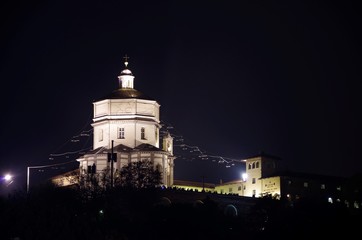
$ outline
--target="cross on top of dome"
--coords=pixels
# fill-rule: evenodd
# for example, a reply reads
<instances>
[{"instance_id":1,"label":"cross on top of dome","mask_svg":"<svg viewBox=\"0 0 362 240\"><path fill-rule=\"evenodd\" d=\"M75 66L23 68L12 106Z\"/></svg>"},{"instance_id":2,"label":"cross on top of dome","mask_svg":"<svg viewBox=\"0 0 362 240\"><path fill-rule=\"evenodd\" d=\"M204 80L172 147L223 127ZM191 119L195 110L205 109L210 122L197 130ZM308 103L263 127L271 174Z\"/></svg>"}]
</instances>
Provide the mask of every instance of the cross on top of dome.
<instances>
[{"instance_id":1,"label":"cross on top of dome","mask_svg":"<svg viewBox=\"0 0 362 240\"><path fill-rule=\"evenodd\" d=\"M123 57L125 61L124 62L126 69L128 65L128 61L129 57L128 58L127 54Z\"/></svg>"}]
</instances>

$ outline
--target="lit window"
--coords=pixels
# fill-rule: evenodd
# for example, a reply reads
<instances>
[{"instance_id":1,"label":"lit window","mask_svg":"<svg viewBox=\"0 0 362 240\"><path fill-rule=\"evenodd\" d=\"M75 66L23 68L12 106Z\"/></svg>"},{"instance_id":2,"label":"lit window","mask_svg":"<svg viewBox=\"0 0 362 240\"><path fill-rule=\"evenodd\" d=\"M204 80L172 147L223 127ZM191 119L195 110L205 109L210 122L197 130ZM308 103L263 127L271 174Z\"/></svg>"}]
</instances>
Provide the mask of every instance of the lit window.
<instances>
[{"instance_id":1,"label":"lit window","mask_svg":"<svg viewBox=\"0 0 362 240\"><path fill-rule=\"evenodd\" d=\"M142 140L146 140L145 133L145 128L142 127L141 130L141 138Z\"/></svg>"},{"instance_id":2,"label":"lit window","mask_svg":"<svg viewBox=\"0 0 362 240\"><path fill-rule=\"evenodd\" d=\"M308 187L308 182L304 182L304 187Z\"/></svg>"},{"instance_id":3,"label":"lit window","mask_svg":"<svg viewBox=\"0 0 362 240\"><path fill-rule=\"evenodd\" d=\"M321 184L321 189L325 189L326 188L325 184Z\"/></svg>"},{"instance_id":4,"label":"lit window","mask_svg":"<svg viewBox=\"0 0 362 240\"><path fill-rule=\"evenodd\" d=\"M336 190L337 189L339 191L341 191L341 186L337 186Z\"/></svg>"},{"instance_id":5,"label":"lit window","mask_svg":"<svg viewBox=\"0 0 362 240\"><path fill-rule=\"evenodd\" d=\"M118 139L124 139L125 137L125 135L124 128L119 128L118 131Z\"/></svg>"}]
</instances>

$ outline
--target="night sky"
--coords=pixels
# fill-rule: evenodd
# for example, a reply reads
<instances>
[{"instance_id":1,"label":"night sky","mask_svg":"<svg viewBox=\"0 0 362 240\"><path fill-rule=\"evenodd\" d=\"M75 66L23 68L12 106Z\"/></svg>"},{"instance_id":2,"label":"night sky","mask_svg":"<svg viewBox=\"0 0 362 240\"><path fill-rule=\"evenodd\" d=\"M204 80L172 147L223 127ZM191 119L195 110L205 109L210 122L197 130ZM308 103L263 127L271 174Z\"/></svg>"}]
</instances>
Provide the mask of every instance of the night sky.
<instances>
[{"instance_id":1,"label":"night sky","mask_svg":"<svg viewBox=\"0 0 362 240\"><path fill-rule=\"evenodd\" d=\"M0 66L1 88L1 128L0 175L10 171L15 177L13 185L26 187L26 167L71 162L55 168L32 169L31 184L35 184L58 171L66 171L77 167L77 154L65 153L91 146L92 139L83 134L92 128L93 101L110 93L119 86L117 76L123 68L123 56L129 56L129 67L135 76L135 88L158 101L165 130L169 130L175 137L175 179L192 180L214 182L239 179L244 167L239 160L263 152L280 157L289 169L302 172L349 177L362 171L360 151L362 145L361 132L361 22L360 9L351 1L219 1L33 1L26 3L5 1L1 2L1 62ZM194 146L210 158L201 159L198 152L191 152L184 146ZM217 163L221 158L230 162Z\"/></svg>"}]
</instances>

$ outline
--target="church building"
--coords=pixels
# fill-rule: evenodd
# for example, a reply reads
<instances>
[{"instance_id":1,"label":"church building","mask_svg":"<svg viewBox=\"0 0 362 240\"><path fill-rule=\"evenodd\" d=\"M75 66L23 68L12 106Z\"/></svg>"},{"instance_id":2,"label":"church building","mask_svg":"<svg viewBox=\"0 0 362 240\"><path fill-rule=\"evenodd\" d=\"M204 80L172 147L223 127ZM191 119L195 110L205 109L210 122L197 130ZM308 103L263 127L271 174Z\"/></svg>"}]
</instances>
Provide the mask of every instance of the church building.
<instances>
[{"instance_id":1,"label":"church building","mask_svg":"<svg viewBox=\"0 0 362 240\"><path fill-rule=\"evenodd\" d=\"M161 173L162 185L168 187L173 185L174 171L173 139L170 134L163 137L161 147L160 140L160 131L161 127L160 120L160 104L155 100L147 96L134 88L134 76L128 66L128 58L125 56L125 67L118 76L119 88L107 95L93 102L93 149L77 159L81 176L90 173L100 173L109 167L115 173L125 166L132 162L144 160L150 160L153 164Z\"/></svg>"}]
</instances>

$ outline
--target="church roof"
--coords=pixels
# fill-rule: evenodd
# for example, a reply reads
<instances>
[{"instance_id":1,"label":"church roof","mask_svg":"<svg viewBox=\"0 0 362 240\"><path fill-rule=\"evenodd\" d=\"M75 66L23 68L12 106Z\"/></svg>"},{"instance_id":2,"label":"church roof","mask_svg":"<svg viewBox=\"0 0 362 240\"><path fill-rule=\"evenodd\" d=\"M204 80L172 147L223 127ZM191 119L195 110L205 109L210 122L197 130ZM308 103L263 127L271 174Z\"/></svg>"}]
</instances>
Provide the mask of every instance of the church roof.
<instances>
[{"instance_id":1,"label":"church roof","mask_svg":"<svg viewBox=\"0 0 362 240\"><path fill-rule=\"evenodd\" d=\"M136 99L153 100L155 99L153 99L139 91L133 88L121 88L114 90L112 93L105 96L101 98L96 100L97 101L108 99Z\"/></svg>"},{"instance_id":2,"label":"church roof","mask_svg":"<svg viewBox=\"0 0 362 240\"><path fill-rule=\"evenodd\" d=\"M129 147L122 144L120 144L116 146L112 149L116 152L128 152L132 151L132 148Z\"/></svg>"},{"instance_id":3,"label":"church roof","mask_svg":"<svg viewBox=\"0 0 362 240\"><path fill-rule=\"evenodd\" d=\"M165 151L161 149L154 146L150 144L143 143L134 148L131 148L122 144L120 144L118 145L113 147L113 151L116 152L123 152L142 151L155 151L153 152ZM90 154L105 154L111 152L111 149L109 149L105 147L101 147L94 149L87 152L85 155Z\"/></svg>"},{"instance_id":4,"label":"church roof","mask_svg":"<svg viewBox=\"0 0 362 240\"><path fill-rule=\"evenodd\" d=\"M108 150L104 147L98 147L98 148L88 151L83 155L90 154L100 154L108 152L106 151Z\"/></svg>"},{"instance_id":5,"label":"church roof","mask_svg":"<svg viewBox=\"0 0 362 240\"><path fill-rule=\"evenodd\" d=\"M142 143L144 144L141 144L134 148L134 151L163 151L163 150L152 145L146 143Z\"/></svg>"}]
</instances>

